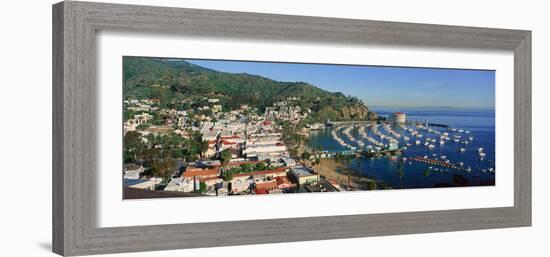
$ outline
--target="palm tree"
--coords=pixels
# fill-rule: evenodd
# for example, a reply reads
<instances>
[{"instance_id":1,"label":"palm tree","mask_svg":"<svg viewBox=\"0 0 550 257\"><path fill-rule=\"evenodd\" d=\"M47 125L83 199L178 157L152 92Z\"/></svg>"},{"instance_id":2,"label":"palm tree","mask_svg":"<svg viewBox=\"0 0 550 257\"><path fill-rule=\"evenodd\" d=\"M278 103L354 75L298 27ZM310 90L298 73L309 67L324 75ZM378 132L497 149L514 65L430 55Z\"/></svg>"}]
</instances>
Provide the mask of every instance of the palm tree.
<instances>
[{"instance_id":1,"label":"palm tree","mask_svg":"<svg viewBox=\"0 0 550 257\"><path fill-rule=\"evenodd\" d=\"M403 188L402 179L404 175L404 168L401 162L399 165L398 172L398 173L400 180L400 188Z\"/></svg>"}]
</instances>

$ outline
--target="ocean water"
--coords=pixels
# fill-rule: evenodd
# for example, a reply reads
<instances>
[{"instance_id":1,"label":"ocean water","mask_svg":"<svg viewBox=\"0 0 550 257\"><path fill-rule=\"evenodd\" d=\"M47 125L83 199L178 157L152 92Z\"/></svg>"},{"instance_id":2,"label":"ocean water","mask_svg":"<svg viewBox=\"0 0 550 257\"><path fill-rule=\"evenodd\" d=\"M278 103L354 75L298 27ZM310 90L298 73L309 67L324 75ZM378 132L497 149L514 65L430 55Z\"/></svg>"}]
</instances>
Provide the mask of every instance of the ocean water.
<instances>
[{"instance_id":1,"label":"ocean water","mask_svg":"<svg viewBox=\"0 0 550 257\"><path fill-rule=\"evenodd\" d=\"M408 121L417 121L448 125L452 128L467 130L469 134L452 131L448 128L436 127L429 127L440 132L448 132L450 136L459 135L462 142L470 137L475 138L467 144L458 143L451 140L442 145L439 144L439 135L423 130L418 130L424 138L418 138L421 142L420 146L415 144L416 138L399 126L392 125L392 129L401 135L399 142L400 147L407 146L403 136L411 137L409 144L401 157L406 157L407 161L402 161L401 158L393 159L386 157L368 159L364 158L356 158L349 163L349 167L354 174L369 177L394 188L423 188L461 186L481 186L494 185L496 172L495 161L495 121L494 110L463 109L451 108L436 108L383 109L379 108L374 110L380 115L389 115L396 111L406 112ZM333 139L330 133L333 128L328 128L321 131L315 131L310 134L309 148L333 152L342 151L346 149ZM464 168L470 167L471 171L448 168L412 161L413 156L422 158L427 155L429 159L448 160L455 165L462 161ZM427 137L438 139L434 148L430 149L423 144ZM365 132L370 136L380 141L379 137L372 132L372 128L367 127ZM356 140L360 138L358 126L351 131ZM347 143L358 146L342 135L342 129L337 132ZM482 160L477 152L481 146L486 155ZM388 134L381 125L378 130L384 134ZM466 148L465 152L460 152L459 148Z\"/></svg>"}]
</instances>

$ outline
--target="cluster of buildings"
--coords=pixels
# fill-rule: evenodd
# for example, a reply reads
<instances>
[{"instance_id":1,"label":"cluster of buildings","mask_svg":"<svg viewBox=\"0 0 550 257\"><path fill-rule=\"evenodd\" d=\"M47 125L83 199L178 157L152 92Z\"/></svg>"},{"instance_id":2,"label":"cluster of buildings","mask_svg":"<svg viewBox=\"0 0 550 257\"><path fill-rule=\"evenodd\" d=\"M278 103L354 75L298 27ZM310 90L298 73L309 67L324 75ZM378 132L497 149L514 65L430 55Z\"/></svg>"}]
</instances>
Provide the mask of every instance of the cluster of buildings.
<instances>
[{"instance_id":1,"label":"cluster of buildings","mask_svg":"<svg viewBox=\"0 0 550 257\"><path fill-rule=\"evenodd\" d=\"M293 123L297 123L301 120L306 118L311 112L311 110L306 108L304 111L299 105L296 105L296 102L300 101L300 98L294 97L290 97L286 100L274 103L272 107L266 107L265 114L266 118L273 120L286 121Z\"/></svg>"},{"instance_id":2,"label":"cluster of buildings","mask_svg":"<svg viewBox=\"0 0 550 257\"><path fill-rule=\"evenodd\" d=\"M175 192L198 193L211 196L253 194L295 193L301 187L319 182L319 176L310 169L303 166L291 157L277 121L298 122L308 116L311 110L302 110L295 103L301 99L295 97L275 103L272 107L267 107L262 115L257 109L244 105L236 109L224 112L219 99L211 98L202 99L201 104L190 110L159 109L157 100L153 99L124 101L124 107L136 113L124 122L124 132L137 131L143 135L154 133L176 133L186 138L188 131L199 131L203 140L208 142L208 149L203 155L202 160L185 164L177 170L162 190ZM124 170L124 186L142 189L158 190L160 182L158 178L146 179L140 176L143 172L142 167ZM217 160L223 150L230 152L232 159L225 166ZM232 172L245 164L254 167L250 170L233 173L228 180L227 172ZM255 168L258 163L266 163L266 169ZM153 119L162 121L162 124L150 124Z\"/></svg>"},{"instance_id":3,"label":"cluster of buildings","mask_svg":"<svg viewBox=\"0 0 550 257\"><path fill-rule=\"evenodd\" d=\"M306 167L299 165L291 166L287 166L282 159L275 162L270 162L269 169L261 170L253 170L232 175L230 180L224 178L224 171L230 170L243 164L249 164L253 166L262 161L245 161L233 160L226 167L222 167L221 163L216 161L207 161L191 163L184 167L181 175L172 178L164 190L189 193L194 192L199 192L205 195L214 196L239 195L293 193L298 191L299 187L314 184L319 181L319 176Z\"/></svg>"}]
</instances>

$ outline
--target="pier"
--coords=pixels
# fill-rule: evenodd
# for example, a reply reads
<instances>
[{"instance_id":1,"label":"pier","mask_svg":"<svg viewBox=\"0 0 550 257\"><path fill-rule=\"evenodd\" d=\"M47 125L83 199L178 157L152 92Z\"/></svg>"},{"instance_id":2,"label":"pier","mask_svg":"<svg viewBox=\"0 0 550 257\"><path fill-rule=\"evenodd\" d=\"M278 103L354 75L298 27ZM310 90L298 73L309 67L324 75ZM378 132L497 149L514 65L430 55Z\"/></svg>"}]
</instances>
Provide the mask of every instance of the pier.
<instances>
[{"instance_id":1,"label":"pier","mask_svg":"<svg viewBox=\"0 0 550 257\"><path fill-rule=\"evenodd\" d=\"M399 155L403 153L403 149L395 149L391 150L386 150L378 151L366 152L368 151L357 152L358 156L368 158L375 158L384 156L388 156Z\"/></svg>"}]
</instances>

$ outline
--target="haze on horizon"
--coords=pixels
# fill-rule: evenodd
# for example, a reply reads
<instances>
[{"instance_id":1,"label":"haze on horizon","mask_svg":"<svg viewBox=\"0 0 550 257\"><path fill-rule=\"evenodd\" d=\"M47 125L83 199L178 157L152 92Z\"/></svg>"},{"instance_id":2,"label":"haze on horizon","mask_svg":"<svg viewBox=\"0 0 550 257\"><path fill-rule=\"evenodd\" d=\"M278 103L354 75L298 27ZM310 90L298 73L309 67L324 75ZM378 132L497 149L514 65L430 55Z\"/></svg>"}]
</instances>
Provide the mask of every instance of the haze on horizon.
<instances>
[{"instance_id":1,"label":"haze on horizon","mask_svg":"<svg viewBox=\"0 0 550 257\"><path fill-rule=\"evenodd\" d=\"M420 107L427 108L434 107L494 109L495 103L495 72L488 70L472 70L456 69L371 66L321 64L284 63L243 61L208 60L197 60L183 59L193 64L218 71L232 73L246 73L266 77L277 81L296 82L306 82L325 90L332 92L339 92L362 99L369 106L384 108L416 108Z\"/></svg>"}]
</instances>

